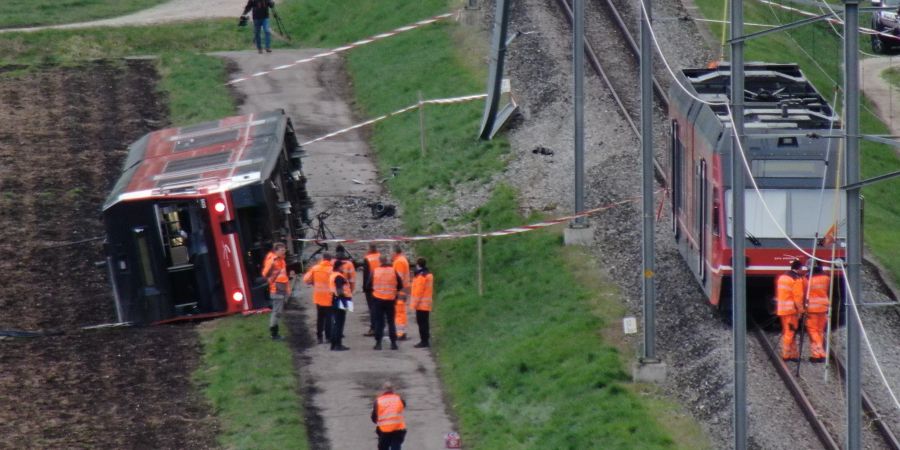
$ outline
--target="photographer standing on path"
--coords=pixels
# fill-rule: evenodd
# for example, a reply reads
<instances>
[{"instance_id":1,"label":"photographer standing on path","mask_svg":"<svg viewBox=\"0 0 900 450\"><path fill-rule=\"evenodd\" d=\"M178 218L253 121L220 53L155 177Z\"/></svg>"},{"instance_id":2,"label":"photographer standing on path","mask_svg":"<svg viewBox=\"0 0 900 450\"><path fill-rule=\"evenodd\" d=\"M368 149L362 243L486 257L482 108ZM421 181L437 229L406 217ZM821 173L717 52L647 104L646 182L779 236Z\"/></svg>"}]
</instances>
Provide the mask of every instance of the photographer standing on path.
<instances>
[{"instance_id":1,"label":"photographer standing on path","mask_svg":"<svg viewBox=\"0 0 900 450\"><path fill-rule=\"evenodd\" d=\"M254 27L254 41L259 53L263 53L263 49L260 34L262 29L265 34L265 51L271 54L271 29L269 21L269 8L274 8L274 0L248 0L242 15L244 18L252 9L252 16Z\"/></svg>"}]
</instances>

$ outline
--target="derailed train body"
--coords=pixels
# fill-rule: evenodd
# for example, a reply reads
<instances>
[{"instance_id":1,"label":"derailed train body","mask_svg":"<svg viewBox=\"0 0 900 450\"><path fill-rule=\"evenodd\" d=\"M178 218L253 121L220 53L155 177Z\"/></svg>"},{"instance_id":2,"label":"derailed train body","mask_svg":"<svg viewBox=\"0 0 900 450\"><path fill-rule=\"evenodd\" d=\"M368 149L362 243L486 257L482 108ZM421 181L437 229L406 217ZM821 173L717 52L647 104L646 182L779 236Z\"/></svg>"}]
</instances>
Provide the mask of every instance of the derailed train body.
<instances>
[{"instance_id":1,"label":"derailed train body","mask_svg":"<svg viewBox=\"0 0 900 450\"><path fill-rule=\"evenodd\" d=\"M841 127L832 108L810 83L795 64L748 63L745 67L745 149L751 173L757 182L764 201L760 199L748 179L745 193L747 298L749 307L764 311L774 294L774 277L788 270L792 259L807 260L784 236L782 229L809 254L818 243L817 255L831 260L831 247L821 245L836 242L836 257L845 258L845 199L837 184L846 178L837 172L846 165L837 163L838 140L826 136L839 133ZM667 162L674 233L679 250L713 305L730 316L732 275L732 126L725 106L708 105L693 98L674 83L669 92L670 141ZM730 66L723 64L714 68L686 69L678 73L678 81L695 96L706 101L721 102L730 100ZM835 281L835 303L841 299L841 281ZM768 206L774 218L766 211L764 205Z\"/></svg>"},{"instance_id":2,"label":"derailed train body","mask_svg":"<svg viewBox=\"0 0 900 450\"><path fill-rule=\"evenodd\" d=\"M164 129L147 134L131 145L121 176L104 204L103 215L107 236L105 244L107 263L119 321L144 324L231 314L263 308L268 304L267 282L260 275L263 259L274 241L287 241L289 262L298 262L301 249L295 239L303 237L310 203L301 164L302 154L290 120L282 110L239 116L186 127Z\"/></svg>"}]
</instances>

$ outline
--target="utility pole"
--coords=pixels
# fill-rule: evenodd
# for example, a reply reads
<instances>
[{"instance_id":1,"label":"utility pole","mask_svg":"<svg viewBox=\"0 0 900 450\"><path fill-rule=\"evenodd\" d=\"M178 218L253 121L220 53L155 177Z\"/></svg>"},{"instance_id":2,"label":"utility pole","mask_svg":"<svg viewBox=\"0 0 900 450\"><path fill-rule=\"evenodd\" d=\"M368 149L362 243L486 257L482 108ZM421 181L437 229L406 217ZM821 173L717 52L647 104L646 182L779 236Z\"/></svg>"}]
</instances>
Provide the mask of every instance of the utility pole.
<instances>
[{"instance_id":1,"label":"utility pole","mask_svg":"<svg viewBox=\"0 0 900 450\"><path fill-rule=\"evenodd\" d=\"M641 106L640 111L642 162L642 272L643 326L644 343L642 356L634 367L633 378L637 381L661 382L665 380L667 366L656 356L655 336L655 255L654 184L653 107L652 62L653 51L651 33L651 0L643 0L645 9L639 16L640 36L640 84Z\"/></svg>"},{"instance_id":2,"label":"utility pole","mask_svg":"<svg viewBox=\"0 0 900 450\"><path fill-rule=\"evenodd\" d=\"M847 159L847 184L852 185L860 181L860 173L858 140L859 135L858 52L858 0L845 0L844 59L844 101ZM849 450L857 450L861 448L861 404L860 383L861 379L860 362L860 331L859 320L855 305L850 305L848 297L847 310L847 374L846 378L847 404L847 428L845 448ZM850 288L857 301L862 294L861 289L860 267L862 256L861 210L860 187L847 188L847 250L848 262L845 272Z\"/></svg>"},{"instance_id":3,"label":"utility pole","mask_svg":"<svg viewBox=\"0 0 900 450\"><path fill-rule=\"evenodd\" d=\"M731 12L731 42L730 80L731 94L730 98L734 124L731 159L732 171L732 221L733 263L732 281L733 293L732 301L733 315L734 391L734 449L739 450L747 450L746 353L746 316L745 231L744 170L740 150L744 129L744 42L738 38L743 37L743 7L742 0L730 0Z\"/></svg>"},{"instance_id":4,"label":"utility pole","mask_svg":"<svg viewBox=\"0 0 900 450\"><path fill-rule=\"evenodd\" d=\"M575 172L574 177L575 205L574 210L576 214L584 211L584 91L584 0L574 0L573 17L573 61L574 83L574 158ZM564 232L564 241L567 245L578 244L590 244L592 234L584 217L578 217L571 222Z\"/></svg>"}]
</instances>

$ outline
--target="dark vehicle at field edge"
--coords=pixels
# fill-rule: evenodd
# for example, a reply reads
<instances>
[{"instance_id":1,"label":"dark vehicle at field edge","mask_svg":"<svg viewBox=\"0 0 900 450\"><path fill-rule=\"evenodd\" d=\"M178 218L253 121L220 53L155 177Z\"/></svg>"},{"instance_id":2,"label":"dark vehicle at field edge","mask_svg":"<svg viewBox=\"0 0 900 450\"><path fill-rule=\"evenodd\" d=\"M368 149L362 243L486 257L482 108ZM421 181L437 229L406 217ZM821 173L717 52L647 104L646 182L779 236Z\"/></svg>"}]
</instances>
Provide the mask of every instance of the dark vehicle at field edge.
<instances>
[{"instance_id":1,"label":"dark vehicle at field edge","mask_svg":"<svg viewBox=\"0 0 900 450\"><path fill-rule=\"evenodd\" d=\"M900 8L900 0L872 0L872 5L878 7L884 6L894 8L891 10L876 11L872 13L872 23L871 28L878 33L872 34L870 38L872 51L877 54L882 54L891 52L896 46L900 45Z\"/></svg>"}]
</instances>

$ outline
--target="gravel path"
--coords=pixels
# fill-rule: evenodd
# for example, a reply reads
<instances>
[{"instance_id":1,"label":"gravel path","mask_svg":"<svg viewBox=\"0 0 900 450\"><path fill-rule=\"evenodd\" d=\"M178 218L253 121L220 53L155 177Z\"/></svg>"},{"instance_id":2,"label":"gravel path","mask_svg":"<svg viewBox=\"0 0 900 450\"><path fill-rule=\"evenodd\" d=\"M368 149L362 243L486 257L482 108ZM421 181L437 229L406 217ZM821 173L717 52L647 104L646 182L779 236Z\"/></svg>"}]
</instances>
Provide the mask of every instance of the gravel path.
<instances>
[{"instance_id":1,"label":"gravel path","mask_svg":"<svg viewBox=\"0 0 900 450\"><path fill-rule=\"evenodd\" d=\"M119 17L79 23L35 27L3 29L0 32L28 32L49 29L71 29L95 27L137 26L171 22L188 21L202 19L222 18L232 17L237 19L246 3L244 0L173 0L145 10Z\"/></svg>"},{"instance_id":2,"label":"gravel path","mask_svg":"<svg viewBox=\"0 0 900 450\"><path fill-rule=\"evenodd\" d=\"M892 56L884 56L876 58L868 58L860 60L860 87L866 96L874 105L875 111L882 120L888 124L891 134L900 136L900 89L892 86L883 79L881 75L887 68L900 66L900 59Z\"/></svg>"}]
</instances>

